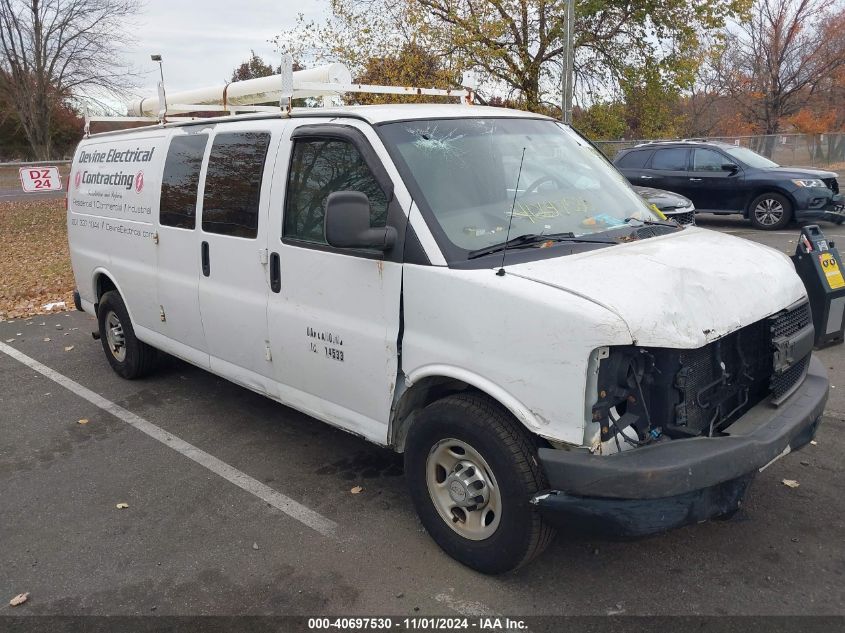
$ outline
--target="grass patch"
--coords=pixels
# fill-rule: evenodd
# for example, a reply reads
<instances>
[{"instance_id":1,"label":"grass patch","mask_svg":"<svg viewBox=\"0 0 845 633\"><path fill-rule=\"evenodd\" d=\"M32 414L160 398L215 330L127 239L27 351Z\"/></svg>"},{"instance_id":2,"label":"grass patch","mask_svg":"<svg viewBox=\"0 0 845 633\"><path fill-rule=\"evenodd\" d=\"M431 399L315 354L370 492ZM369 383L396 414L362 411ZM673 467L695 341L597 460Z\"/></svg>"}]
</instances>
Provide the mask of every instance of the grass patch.
<instances>
[{"instance_id":1,"label":"grass patch","mask_svg":"<svg viewBox=\"0 0 845 633\"><path fill-rule=\"evenodd\" d=\"M46 312L42 306L48 303L64 301L68 309L73 308L72 291L75 285L69 258L67 236L65 203L64 199L0 203L0 318L7 319L25 317Z\"/></svg>"}]
</instances>

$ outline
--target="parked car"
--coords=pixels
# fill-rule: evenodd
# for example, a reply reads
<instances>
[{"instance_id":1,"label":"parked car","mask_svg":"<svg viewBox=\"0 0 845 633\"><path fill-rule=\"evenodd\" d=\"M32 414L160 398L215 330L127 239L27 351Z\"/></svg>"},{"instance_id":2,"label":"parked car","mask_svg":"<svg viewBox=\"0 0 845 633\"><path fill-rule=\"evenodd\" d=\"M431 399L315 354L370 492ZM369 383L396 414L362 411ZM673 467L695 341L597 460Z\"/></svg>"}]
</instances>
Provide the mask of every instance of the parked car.
<instances>
[{"instance_id":1,"label":"parked car","mask_svg":"<svg viewBox=\"0 0 845 633\"><path fill-rule=\"evenodd\" d=\"M678 193L692 200L698 212L736 213L748 218L756 228L771 230L784 228L792 219L800 221L826 219L840 223L845 219L845 200L840 194L836 173L823 170L783 167L747 148L718 142L679 141L648 143L620 151L614 159L614 164L632 184L662 188Z\"/></svg>"},{"instance_id":2,"label":"parked car","mask_svg":"<svg viewBox=\"0 0 845 633\"><path fill-rule=\"evenodd\" d=\"M498 573L520 566L544 551L557 523L590 522L620 534L646 534L735 512L754 474L773 461L804 446L815 436L829 392L825 368L812 355L813 328L805 289L790 260L776 250L729 235L662 221L593 146L569 126L539 114L481 106L408 104L281 111L161 124L86 136L75 151L68 194L68 232L78 308L96 316L105 357L119 376L133 380L154 371L158 349L377 444L403 452L409 497L429 534L452 557L481 572Z\"/></svg>"},{"instance_id":3,"label":"parked car","mask_svg":"<svg viewBox=\"0 0 845 633\"><path fill-rule=\"evenodd\" d=\"M643 186L631 185L635 192L643 198L650 204L654 206L669 219L674 220L684 225L695 225L695 207L691 200L673 192Z\"/></svg>"}]
</instances>

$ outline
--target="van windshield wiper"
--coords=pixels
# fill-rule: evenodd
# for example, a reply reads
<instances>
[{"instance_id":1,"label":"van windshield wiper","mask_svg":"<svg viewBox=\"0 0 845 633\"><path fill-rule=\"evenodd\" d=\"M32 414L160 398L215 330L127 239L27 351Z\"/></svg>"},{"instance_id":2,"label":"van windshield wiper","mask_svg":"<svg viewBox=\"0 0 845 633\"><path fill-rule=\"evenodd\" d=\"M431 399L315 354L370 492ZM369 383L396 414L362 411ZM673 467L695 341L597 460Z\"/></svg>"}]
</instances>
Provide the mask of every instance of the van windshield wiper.
<instances>
[{"instance_id":1,"label":"van windshield wiper","mask_svg":"<svg viewBox=\"0 0 845 633\"><path fill-rule=\"evenodd\" d=\"M606 239L597 239L585 237L579 237L571 232L563 232L565 233L543 234L524 234L503 242L468 252L468 259L472 259L501 251L526 247L549 241L556 242L593 243L616 244L616 240Z\"/></svg>"},{"instance_id":2,"label":"van windshield wiper","mask_svg":"<svg viewBox=\"0 0 845 633\"><path fill-rule=\"evenodd\" d=\"M625 218L624 222L629 225L631 221L639 222L643 225L648 225L667 226L676 228L680 225L676 221L668 219L664 221L656 220L643 220L639 218L631 216L632 217Z\"/></svg>"}]
</instances>

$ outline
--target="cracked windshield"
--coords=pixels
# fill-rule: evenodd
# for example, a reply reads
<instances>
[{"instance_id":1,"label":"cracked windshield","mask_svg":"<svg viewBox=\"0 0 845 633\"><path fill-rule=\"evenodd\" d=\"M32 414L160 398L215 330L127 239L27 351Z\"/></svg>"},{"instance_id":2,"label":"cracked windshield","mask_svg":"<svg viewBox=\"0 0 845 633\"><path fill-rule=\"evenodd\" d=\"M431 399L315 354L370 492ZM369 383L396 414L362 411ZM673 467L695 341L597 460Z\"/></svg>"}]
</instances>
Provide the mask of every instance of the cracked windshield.
<instances>
[{"instance_id":1,"label":"cracked windshield","mask_svg":"<svg viewBox=\"0 0 845 633\"><path fill-rule=\"evenodd\" d=\"M423 120L390 124L382 127L385 139L396 146L418 190L417 203L429 209L450 241L459 248L474 251L503 243L508 237L508 222L512 218L509 240L528 235L588 236L622 226L632 218L642 221L653 221L659 219L594 148L572 131L554 121L502 118L498 119Z\"/></svg>"}]
</instances>

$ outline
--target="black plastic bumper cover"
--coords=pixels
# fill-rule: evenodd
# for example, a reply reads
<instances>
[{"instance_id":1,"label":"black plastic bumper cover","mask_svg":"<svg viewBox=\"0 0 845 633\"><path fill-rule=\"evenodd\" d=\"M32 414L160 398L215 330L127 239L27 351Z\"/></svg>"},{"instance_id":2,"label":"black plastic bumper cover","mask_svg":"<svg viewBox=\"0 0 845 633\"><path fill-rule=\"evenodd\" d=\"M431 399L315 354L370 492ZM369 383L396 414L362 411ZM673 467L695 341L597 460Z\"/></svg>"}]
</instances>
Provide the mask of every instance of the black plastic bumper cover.
<instances>
[{"instance_id":1,"label":"black plastic bumper cover","mask_svg":"<svg viewBox=\"0 0 845 633\"><path fill-rule=\"evenodd\" d=\"M766 402L757 405L726 430L730 435L710 438L704 437L666 441L608 456L593 455L586 451L569 451L541 448L538 457L546 472L551 489L537 494L532 500L545 514L575 514L583 517L608 517L626 534L644 534L729 513L737 508L747 485L758 471L779 457L806 445L815 435L827 400L829 385L825 370L817 359L812 357L804 383L778 407Z\"/></svg>"}]
</instances>

